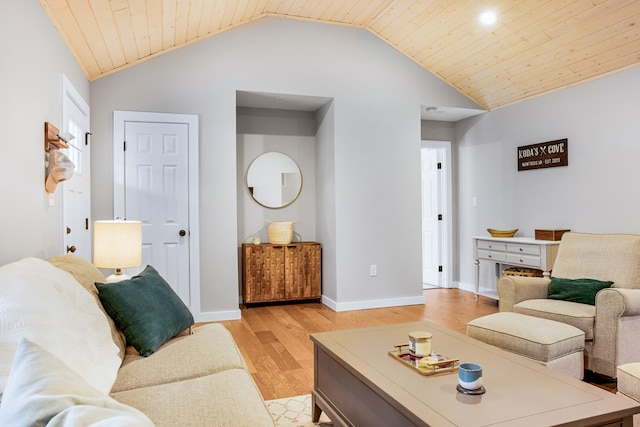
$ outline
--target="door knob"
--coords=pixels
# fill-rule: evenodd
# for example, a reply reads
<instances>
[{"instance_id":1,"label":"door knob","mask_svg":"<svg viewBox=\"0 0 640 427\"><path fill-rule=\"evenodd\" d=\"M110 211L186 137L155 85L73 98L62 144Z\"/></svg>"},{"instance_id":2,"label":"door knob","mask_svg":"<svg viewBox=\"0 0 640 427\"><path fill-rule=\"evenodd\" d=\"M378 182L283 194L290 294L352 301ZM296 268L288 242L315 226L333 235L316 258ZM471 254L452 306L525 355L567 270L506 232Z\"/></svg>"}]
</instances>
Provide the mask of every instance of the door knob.
<instances>
[{"instance_id":1,"label":"door knob","mask_svg":"<svg viewBox=\"0 0 640 427\"><path fill-rule=\"evenodd\" d=\"M186 231L183 229L179 231L179 235L182 237L184 237L186 235Z\"/></svg>"},{"instance_id":2,"label":"door knob","mask_svg":"<svg viewBox=\"0 0 640 427\"><path fill-rule=\"evenodd\" d=\"M75 253L76 249L76 247L74 246L68 246L67 244L67 253L72 252L70 253Z\"/></svg>"}]
</instances>

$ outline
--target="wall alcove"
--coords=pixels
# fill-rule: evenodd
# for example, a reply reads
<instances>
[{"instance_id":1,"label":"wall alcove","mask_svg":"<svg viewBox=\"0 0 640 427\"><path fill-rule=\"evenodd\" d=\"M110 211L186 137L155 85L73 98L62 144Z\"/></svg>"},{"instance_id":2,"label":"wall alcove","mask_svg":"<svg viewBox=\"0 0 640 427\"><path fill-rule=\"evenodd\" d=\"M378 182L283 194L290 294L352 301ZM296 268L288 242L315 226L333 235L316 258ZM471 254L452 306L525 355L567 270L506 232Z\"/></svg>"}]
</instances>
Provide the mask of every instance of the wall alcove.
<instances>
[{"instance_id":1,"label":"wall alcove","mask_svg":"<svg viewBox=\"0 0 640 427\"><path fill-rule=\"evenodd\" d=\"M325 112L332 99L323 97L236 91L236 125L238 225L238 246L258 236L263 243L268 241L267 231L268 221L280 220L295 221L295 233L294 240L318 241L316 230L316 208L319 203L316 183L323 180L323 167L318 165L318 152L322 152L319 144L333 144L333 135L324 128L326 121ZM251 163L259 156L268 152L276 152L285 154L295 161L299 167L303 178L302 190L294 202L282 208L268 208L257 203L252 198L247 187L247 171Z\"/></svg>"}]
</instances>

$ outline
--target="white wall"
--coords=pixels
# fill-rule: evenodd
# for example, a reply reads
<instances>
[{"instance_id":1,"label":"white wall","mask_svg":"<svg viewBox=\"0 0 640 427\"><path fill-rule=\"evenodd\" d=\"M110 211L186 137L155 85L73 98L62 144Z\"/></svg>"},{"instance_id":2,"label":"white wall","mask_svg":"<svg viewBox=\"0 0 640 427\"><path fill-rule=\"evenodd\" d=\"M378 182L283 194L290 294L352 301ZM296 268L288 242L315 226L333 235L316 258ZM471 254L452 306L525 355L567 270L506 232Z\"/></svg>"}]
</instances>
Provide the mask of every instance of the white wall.
<instances>
[{"instance_id":1,"label":"white wall","mask_svg":"<svg viewBox=\"0 0 640 427\"><path fill-rule=\"evenodd\" d=\"M93 217L97 219L112 217L112 113L113 109L189 113L200 115L202 301L205 310L222 311L237 308L237 253L238 231L235 90L244 90L333 97L335 101L317 116L316 145L316 211L316 239L323 244L324 295L339 308L384 304L417 295L420 276L419 207L419 139L438 139L431 131L449 134L449 129L419 125L419 104L474 108L473 104L365 31L303 22L266 19L179 50L91 83L91 100L87 81L37 0L0 2L0 31L2 62L0 69L0 121L4 130L5 162L0 173L1 231L0 265L27 256L50 257L62 252L60 191L55 193L55 207L48 207L44 184L43 121L61 124L61 78L64 73L92 107ZM640 178L636 162L639 156L640 69L634 69L460 122L455 127L454 156L457 228L454 278L464 286L474 283L470 236L486 233L485 227L519 227L522 235L532 235L535 228L569 228L580 231L640 233L640 200L634 187ZM515 147L565 137L569 139L569 167L520 172L516 170ZM378 263L379 277L368 278L368 264ZM478 207L471 207L471 196L478 196Z\"/></svg>"},{"instance_id":2,"label":"white wall","mask_svg":"<svg viewBox=\"0 0 640 427\"><path fill-rule=\"evenodd\" d=\"M453 122L434 121L428 120L423 120L421 123L421 139L424 140L453 141L455 133L455 123Z\"/></svg>"},{"instance_id":3,"label":"white wall","mask_svg":"<svg viewBox=\"0 0 640 427\"><path fill-rule=\"evenodd\" d=\"M85 100L89 103L89 84L56 30L37 0L0 1L0 95L0 122L2 129L3 160L0 175L0 197L2 204L0 211L0 239L3 243L0 249L0 265L29 256L44 258L61 254L62 248L61 190L59 185L55 194L53 207L48 206L48 198L44 188L45 175L44 122L48 121L61 128L62 74L66 75Z\"/></svg>"},{"instance_id":4,"label":"white wall","mask_svg":"<svg viewBox=\"0 0 640 427\"><path fill-rule=\"evenodd\" d=\"M508 107L460 122L456 126L456 139L458 147L458 192L460 280L463 286L474 284L472 235L487 235L486 228L519 228L521 236L533 236L536 228L555 228L586 232L640 233L640 197L636 187L640 179L638 163L640 156L640 67L559 92ZM568 166L517 172L516 147L568 137ZM471 205L473 195L479 200L476 208ZM484 281L490 272L483 271Z\"/></svg>"},{"instance_id":5,"label":"white wall","mask_svg":"<svg viewBox=\"0 0 640 427\"><path fill-rule=\"evenodd\" d=\"M133 110L199 114L200 119L201 257L201 311L225 311L237 308L238 267L237 262L238 225L235 91L240 90L333 98L331 124L324 127L323 141L333 143L334 147L319 147L322 173L329 172L328 183L317 183L318 191L333 191L333 194L317 194L316 210L317 238L323 245L323 258L334 265L324 277L323 285L331 295L326 302L339 309L412 303L421 299L420 199L420 105L439 105L468 108L477 106L365 30L290 20L267 18L194 44L91 83L93 141L93 218L108 217L112 213L111 127L113 110ZM378 277L369 278L369 264L378 264Z\"/></svg>"},{"instance_id":6,"label":"white wall","mask_svg":"<svg viewBox=\"0 0 640 427\"><path fill-rule=\"evenodd\" d=\"M319 109L316 113L316 171L318 179L316 179L316 192L317 198L316 205L318 210L316 226L317 240L322 242L323 246L322 263L322 293L327 301L337 301L337 285L336 234L336 207L335 156L335 111L333 101Z\"/></svg>"}]
</instances>

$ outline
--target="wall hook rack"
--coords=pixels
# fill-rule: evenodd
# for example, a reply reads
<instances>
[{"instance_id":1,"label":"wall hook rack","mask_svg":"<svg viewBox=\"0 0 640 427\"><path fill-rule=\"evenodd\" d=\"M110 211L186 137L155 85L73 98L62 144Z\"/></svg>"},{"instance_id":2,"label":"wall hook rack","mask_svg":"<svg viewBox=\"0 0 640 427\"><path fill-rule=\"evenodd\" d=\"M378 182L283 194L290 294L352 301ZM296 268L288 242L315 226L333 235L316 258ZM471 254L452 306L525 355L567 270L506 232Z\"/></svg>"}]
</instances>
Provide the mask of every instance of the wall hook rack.
<instances>
[{"instance_id":1,"label":"wall hook rack","mask_svg":"<svg viewBox=\"0 0 640 427\"><path fill-rule=\"evenodd\" d=\"M44 147L45 151L49 151L53 144L54 148L63 149L70 147L60 135L58 129L49 122L44 122Z\"/></svg>"}]
</instances>

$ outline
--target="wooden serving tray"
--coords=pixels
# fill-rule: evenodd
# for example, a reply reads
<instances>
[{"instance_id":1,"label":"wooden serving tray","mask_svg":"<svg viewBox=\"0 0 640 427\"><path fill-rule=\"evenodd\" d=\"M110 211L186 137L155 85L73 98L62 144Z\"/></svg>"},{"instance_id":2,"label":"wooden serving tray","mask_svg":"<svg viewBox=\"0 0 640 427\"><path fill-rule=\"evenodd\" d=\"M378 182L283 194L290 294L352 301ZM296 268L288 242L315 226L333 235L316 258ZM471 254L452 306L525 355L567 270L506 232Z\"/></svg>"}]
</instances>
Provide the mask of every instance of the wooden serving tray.
<instances>
[{"instance_id":1,"label":"wooden serving tray","mask_svg":"<svg viewBox=\"0 0 640 427\"><path fill-rule=\"evenodd\" d=\"M422 375L429 376L449 372L454 372L458 370L459 360L460 359L447 357L433 351L430 357L415 356L409 349L409 344L399 344L394 346L397 349L388 353L388 354L405 365L413 369Z\"/></svg>"}]
</instances>

